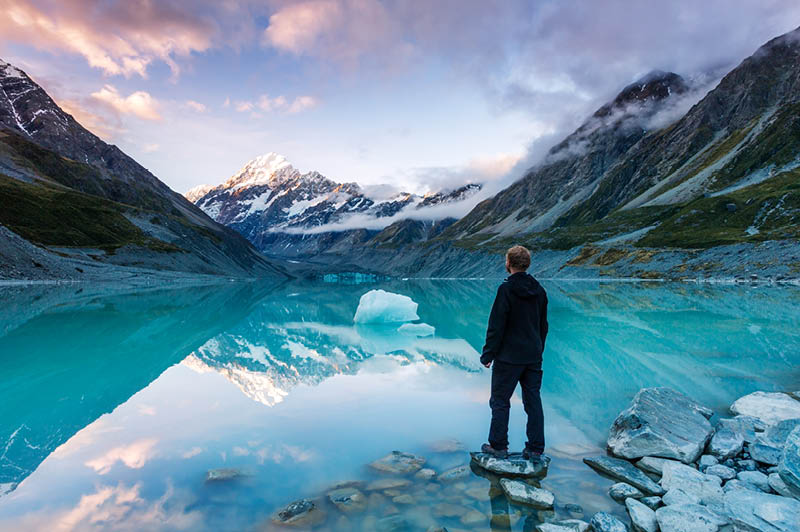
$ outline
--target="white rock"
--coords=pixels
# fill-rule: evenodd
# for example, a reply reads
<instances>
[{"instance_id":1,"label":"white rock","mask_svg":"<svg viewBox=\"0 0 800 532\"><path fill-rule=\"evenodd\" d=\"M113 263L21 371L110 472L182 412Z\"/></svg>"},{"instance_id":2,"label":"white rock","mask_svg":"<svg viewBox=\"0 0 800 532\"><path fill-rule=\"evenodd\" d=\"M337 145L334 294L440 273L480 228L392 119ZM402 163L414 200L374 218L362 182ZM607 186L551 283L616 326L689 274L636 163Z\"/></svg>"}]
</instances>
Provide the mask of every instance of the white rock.
<instances>
[{"instance_id":1,"label":"white rock","mask_svg":"<svg viewBox=\"0 0 800 532\"><path fill-rule=\"evenodd\" d=\"M378 289L369 291L361 296L354 318L354 323L370 323L374 324L387 323L400 323L413 321L419 319L417 312L418 304L407 296Z\"/></svg>"},{"instance_id":2,"label":"white rock","mask_svg":"<svg viewBox=\"0 0 800 532\"><path fill-rule=\"evenodd\" d=\"M650 456L646 456L635 463L636 467L646 472L661 476L663 473L663 467L666 462L675 462L675 460Z\"/></svg>"},{"instance_id":3,"label":"white rock","mask_svg":"<svg viewBox=\"0 0 800 532\"><path fill-rule=\"evenodd\" d=\"M721 526L728 524L729 520L704 506L693 504L687 504L683 505L675 505L662 507L655 511L656 516L661 532L717 532Z\"/></svg>"},{"instance_id":4,"label":"white rock","mask_svg":"<svg viewBox=\"0 0 800 532\"><path fill-rule=\"evenodd\" d=\"M505 478L500 480L501 487L509 499L515 502L526 504L534 507L538 509L552 509L554 504L555 498L553 494L547 490L534 487L522 481Z\"/></svg>"},{"instance_id":5,"label":"white rock","mask_svg":"<svg viewBox=\"0 0 800 532\"><path fill-rule=\"evenodd\" d=\"M632 498L628 498L625 502L628 512L632 522L633 528L636 532L658 532L658 525L655 512L644 504Z\"/></svg>"},{"instance_id":6,"label":"white rock","mask_svg":"<svg viewBox=\"0 0 800 532\"><path fill-rule=\"evenodd\" d=\"M677 490L688 495L693 502L698 502L710 506L722 504L723 492L720 478L712 475L707 475L681 463L671 463L665 465L661 485L668 492L664 497L665 504L675 504L676 492L670 496L670 491Z\"/></svg>"},{"instance_id":7,"label":"white rock","mask_svg":"<svg viewBox=\"0 0 800 532\"><path fill-rule=\"evenodd\" d=\"M767 425L771 425L783 420L795 418L800 418L800 402L787 394L778 392L766 392L758 391L742 397L736 400L730 407L731 412L736 415L744 415L751 416L758 419Z\"/></svg>"}]
</instances>

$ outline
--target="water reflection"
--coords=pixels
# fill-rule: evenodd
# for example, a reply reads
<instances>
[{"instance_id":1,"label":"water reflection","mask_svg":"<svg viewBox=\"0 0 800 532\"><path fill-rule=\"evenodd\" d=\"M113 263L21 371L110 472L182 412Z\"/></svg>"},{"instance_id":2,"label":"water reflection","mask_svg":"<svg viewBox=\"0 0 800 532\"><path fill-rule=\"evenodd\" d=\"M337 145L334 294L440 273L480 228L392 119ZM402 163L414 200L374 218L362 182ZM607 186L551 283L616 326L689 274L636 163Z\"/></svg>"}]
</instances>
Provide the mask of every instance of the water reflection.
<instances>
[{"instance_id":1,"label":"water reflection","mask_svg":"<svg viewBox=\"0 0 800 532\"><path fill-rule=\"evenodd\" d=\"M476 364L496 283L480 281L383 281L376 285L230 283L218 286L117 294L84 287L32 287L0 290L0 390L5 402L0 414L0 484L12 492L0 498L0 529L240 529L264 522L275 508L293 499L321 492L336 481L365 478L364 464L394 448L423 453L438 472L465 463L465 453L433 453L428 443L451 436L475 446L483 441L488 420L488 374ZM601 451L609 423L640 386L670 385L721 411L735 397L757 389L779 389L797 384L800 355L800 291L791 288L579 283L549 283L552 327L545 358L544 396L551 474L542 484L556 494L558 517L571 517L566 504L579 502L585 511L623 511L602 492L609 483L579 463L582 456ZM426 494L430 504L452 500L486 515L473 529L526 530L549 516L511 506L489 480L473 477L464 486ZM434 337L405 336L392 327L355 326L352 320L360 295L374 286L406 295L418 302L420 320L437 328ZM244 474L232 481L207 483L206 471L216 468L236 468ZM512 410L512 444L522 444L522 410L517 402Z\"/></svg>"}]
</instances>

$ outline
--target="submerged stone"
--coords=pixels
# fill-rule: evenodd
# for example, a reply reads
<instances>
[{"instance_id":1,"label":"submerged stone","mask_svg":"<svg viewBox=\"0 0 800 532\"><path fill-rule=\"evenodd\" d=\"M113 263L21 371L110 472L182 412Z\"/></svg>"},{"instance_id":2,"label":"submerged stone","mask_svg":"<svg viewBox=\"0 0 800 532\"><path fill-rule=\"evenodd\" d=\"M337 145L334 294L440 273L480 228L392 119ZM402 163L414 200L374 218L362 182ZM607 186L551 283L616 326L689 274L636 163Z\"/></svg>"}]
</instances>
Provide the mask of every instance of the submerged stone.
<instances>
[{"instance_id":1,"label":"submerged stone","mask_svg":"<svg viewBox=\"0 0 800 532\"><path fill-rule=\"evenodd\" d=\"M636 532L658 532L658 525L654 510L635 499L631 498L624 501L632 523L633 530Z\"/></svg>"},{"instance_id":2,"label":"submerged stone","mask_svg":"<svg viewBox=\"0 0 800 532\"><path fill-rule=\"evenodd\" d=\"M233 480L247 475L239 469L233 468L219 468L208 470L206 474L206 482L213 482Z\"/></svg>"},{"instance_id":3,"label":"submerged stone","mask_svg":"<svg viewBox=\"0 0 800 532\"><path fill-rule=\"evenodd\" d=\"M764 532L796 532L800 527L800 501L787 497L746 490L733 490L725 493L726 510L732 521L736 530L740 530Z\"/></svg>"},{"instance_id":4,"label":"submerged stone","mask_svg":"<svg viewBox=\"0 0 800 532\"><path fill-rule=\"evenodd\" d=\"M302 499L291 503L274 514L271 519L274 523L285 526L300 527L310 528L323 522L326 518L325 512L319 508L315 502L309 499Z\"/></svg>"},{"instance_id":5,"label":"submerged stone","mask_svg":"<svg viewBox=\"0 0 800 532\"><path fill-rule=\"evenodd\" d=\"M441 482L451 482L464 479L470 477L471 471L468 465L463 465L448 470L439 474L438 479Z\"/></svg>"},{"instance_id":6,"label":"submerged stone","mask_svg":"<svg viewBox=\"0 0 800 532\"><path fill-rule=\"evenodd\" d=\"M522 481L504 478L500 480L500 484L506 495L511 501L528 505L538 509L552 509L554 504L555 497L550 491L543 489L534 487Z\"/></svg>"},{"instance_id":7,"label":"submerged stone","mask_svg":"<svg viewBox=\"0 0 800 532\"><path fill-rule=\"evenodd\" d=\"M605 456L586 457L582 460L592 468L600 472L627 483L637 488L648 495L660 495L664 494L665 490L644 473L625 460Z\"/></svg>"},{"instance_id":8,"label":"submerged stone","mask_svg":"<svg viewBox=\"0 0 800 532\"><path fill-rule=\"evenodd\" d=\"M614 455L629 459L653 456L678 459L686 463L694 462L700 456L713 430L707 418L710 414L709 410L686 396L669 388L644 388L638 392L627 409L622 412L613 423L607 442L609 448Z\"/></svg>"},{"instance_id":9,"label":"submerged stone","mask_svg":"<svg viewBox=\"0 0 800 532\"><path fill-rule=\"evenodd\" d=\"M616 517L606 512L597 512L592 518L590 523L594 532L628 532L627 526L620 520Z\"/></svg>"},{"instance_id":10,"label":"submerged stone","mask_svg":"<svg viewBox=\"0 0 800 532\"><path fill-rule=\"evenodd\" d=\"M384 473L397 474L408 474L415 473L421 469L425 462L425 458L409 453L397 451L392 451L391 453L369 464L371 468Z\"/></svg>"},{"instance_id":11,"label":"submerged stone","mask_svg":"<svg viewBox=\"0 0 800 532\"><path fill-rule=\"evenodd\" d=\"M756 418L766 425L772 425L784 420L800 418L800 402L788 394L779 392L769 392L757 391L738 399L731 405L730 409L733 414L746 415Z\"/></svg>"},{"instance_id":12,"label":"submerged stone","mask_svg":"<svg viewBox=\"0 0 800 532\"><path fill-rule=\"evenodd\" d=\"M327 492L331 502L340 510L345 513L359 513L364 511L367 506L367 498L361 491L354 487L344 487Z\"/></svg>"},{"instance_id":13,"label":"submerged stone","mask_svg":"<svg viewBox=\"0 0 800 532\"><path fill-rule=\"evenodd\" d=\"M428 481L433 479L436 477L436 473L433 469L427 468L423 468L417 472L413 477L420 480Z\"/></svg>"},{"instance_id":14,"label":"submerged stone","mask_svg":"<svg viewBox=\"0 0 800 532\"><path fill-rule=\"evenodd\" d=\"M405 488L411 484L410 480L402 478L385 478L376 480L367 485L366 490L369 491L379 491L391 489Z\"/></svg>"},{"instance_id":15,"label":"submerged stone","mask_svg":"<svg viewBox=\"0 0 800 532\"><path fill-rule=\"evenodd\" d=\"M470 452L472 462L478 466L498 476L533 478L542 478L546 476L550 462L550 458L544 455L538 460L527 460L522 457L521 453L510 453L507 459L500 459L486 453Z\"/></svg>"}]
</instances>

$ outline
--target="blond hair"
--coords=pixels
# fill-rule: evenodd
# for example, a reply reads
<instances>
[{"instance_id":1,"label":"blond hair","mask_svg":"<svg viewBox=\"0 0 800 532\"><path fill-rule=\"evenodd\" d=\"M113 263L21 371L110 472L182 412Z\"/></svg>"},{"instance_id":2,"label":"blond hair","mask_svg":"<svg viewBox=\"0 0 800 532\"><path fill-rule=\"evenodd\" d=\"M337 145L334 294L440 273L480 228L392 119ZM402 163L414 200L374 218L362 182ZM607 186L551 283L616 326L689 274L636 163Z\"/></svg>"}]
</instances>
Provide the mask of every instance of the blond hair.
<instances>
[{"instance_id":1,"label":"blond hair","mask_svg":"<svg viewBox=\"0 0 800 532\"><path fill-rule=\"evenodd\" d=\"M520 245L516 245L507 250L506 256L510 269L525 271L529 268L531 261L531 256L529 250Z\"/></svg>"}]
</instances>

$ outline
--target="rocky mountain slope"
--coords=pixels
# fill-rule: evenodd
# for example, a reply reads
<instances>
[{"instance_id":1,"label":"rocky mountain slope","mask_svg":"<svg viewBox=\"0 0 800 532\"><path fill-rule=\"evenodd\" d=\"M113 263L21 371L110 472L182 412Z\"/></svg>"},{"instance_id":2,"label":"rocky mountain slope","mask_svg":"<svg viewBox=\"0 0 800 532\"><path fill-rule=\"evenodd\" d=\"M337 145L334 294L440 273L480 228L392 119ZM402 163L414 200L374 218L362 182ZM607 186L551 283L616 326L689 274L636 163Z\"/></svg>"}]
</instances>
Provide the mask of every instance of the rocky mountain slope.
<instances>
[{"instance_id":1,"label":"rocky mountain slope","mask_svg":"<svg viewBox=\"0 0 800 532\"><path fill-rule=\"evenodd\" d=\"M0 197L4 206L0 213L0 224L4 237L0 242L0 278L99 278L119 273L120 267L134 268L143 276L149 271L170 271L232 276L284 276L283 271L265 258L235 232L215 222L115 146L106 143L84 128L52 100L47 93L22 71L0 60Z\"/></svg>"},{"instance_id":2,"label":"rocky mountain slope","mask_svg":"<svg viewBox=\"0 0 800 532\"><path fill-rule=\"evenodd\" d=\"M509 187L477 205L471 212L433 237L400 246L374 238L340 256L324 255L316 260L344 268L356 267L388 274L442 276L502 275L499 255L513 243L522 243L538 252L535 264L545 264L548 272L556 277L567 271L582 270L574 276L611 276L657 278L692 278L712 276L743 277L760 274L788 278L800 276L800 245L800 92L800 29L769 41L735 68L701 98L679 75L656 71L622 90L614 100L601 107L580 128L550 150L546 157ZM698 101L684 112L687 101Z\"/></svg>"},{"instance_id":3,"label":"rocky mountain slope","mask_svg":"<svg viewBox=\"0 0 800 532\"><path fill-rule=\"evenodd\" d=\"M394 239L398 243L421 241L436 235L453 220L433 222L424 219L424 209L467 199L482 188L477 184L467 184L455 190L422 196L401 192L381 195L367 191L355 183L338 183L316 172L300 173L283 157L274 153L268 153L249 162L226 182L216 187L200 184L185 195L215 220L236 230L266 254L287 257L312 257L322 253L335 253L366 244L374 238L381 242ZM396 219L388 233L379 228Z\"/></svg>"}]
</instances>

